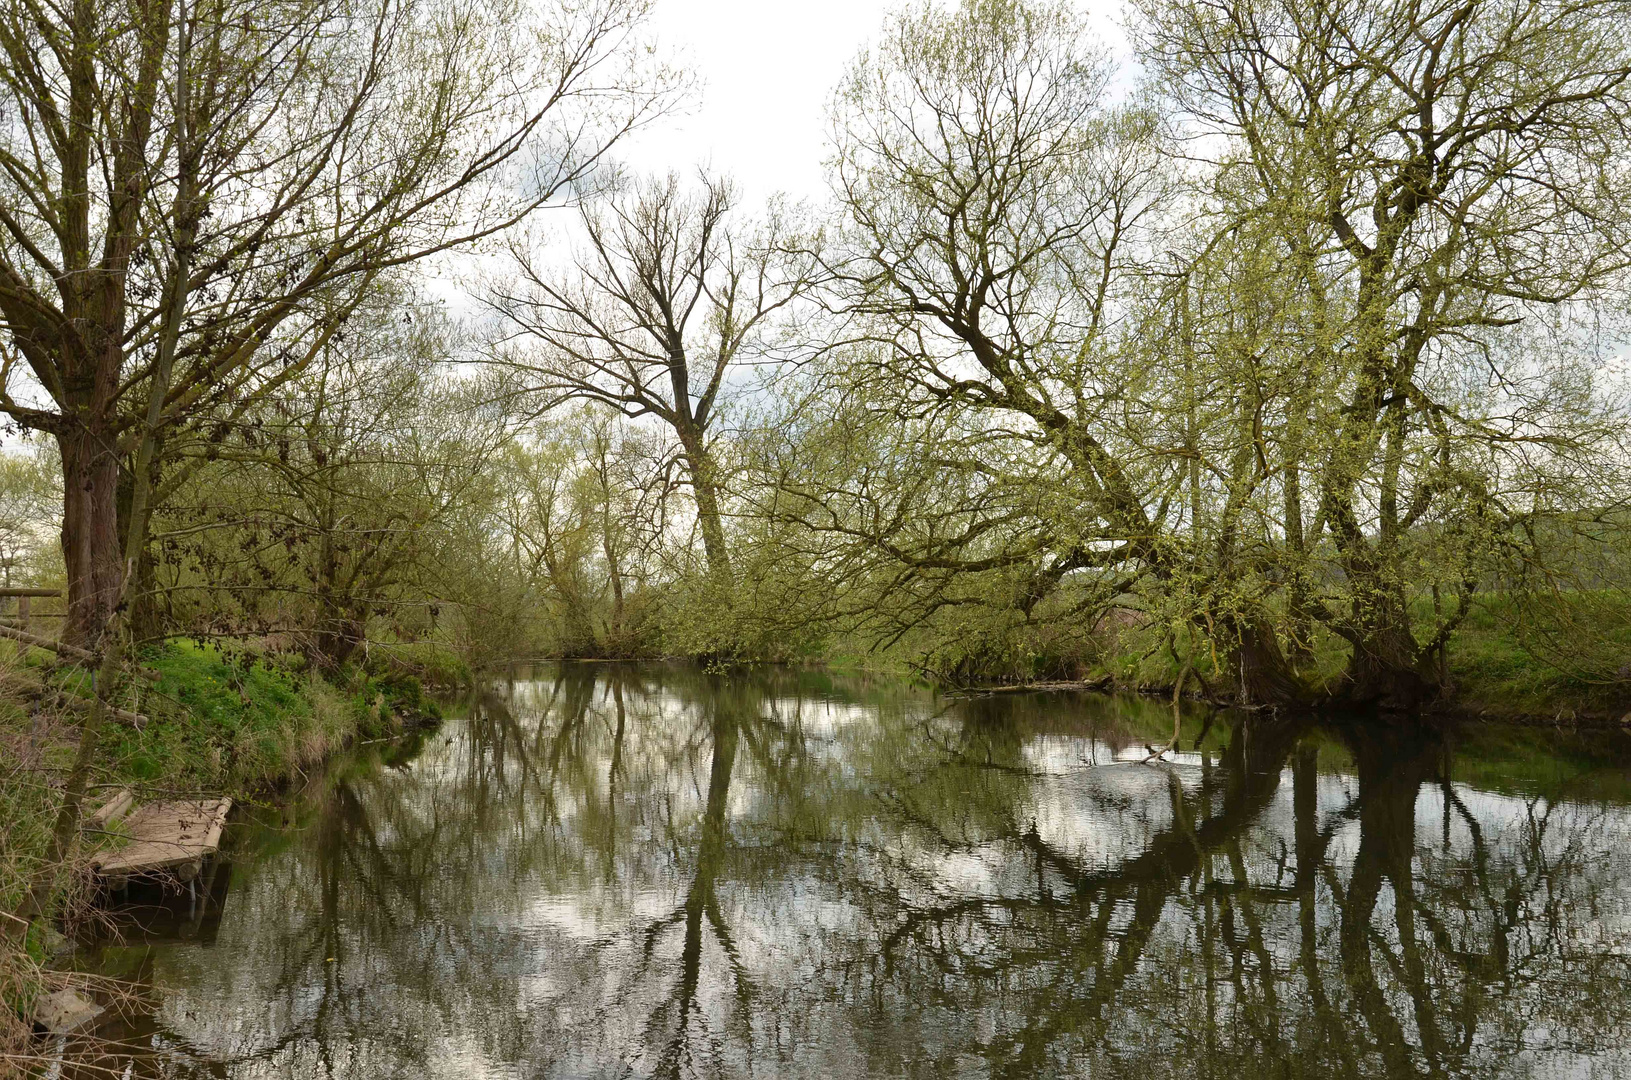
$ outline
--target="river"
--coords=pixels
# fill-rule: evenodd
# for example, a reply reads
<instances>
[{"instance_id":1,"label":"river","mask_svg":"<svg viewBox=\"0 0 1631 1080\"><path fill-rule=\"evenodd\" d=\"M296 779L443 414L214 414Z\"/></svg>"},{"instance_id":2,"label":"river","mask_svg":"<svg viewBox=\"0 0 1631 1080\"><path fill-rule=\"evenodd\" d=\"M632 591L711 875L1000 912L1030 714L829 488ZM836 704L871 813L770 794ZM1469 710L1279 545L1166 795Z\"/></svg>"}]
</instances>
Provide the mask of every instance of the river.
<instances>
[{"instance_id":1,"label":"river","mask_svg":"<svg viewBox=\"0 0 1631 1080\"><path fill-rule=\"evenodd\" d=\"M1390 726L1187 710L1181 751L1151 763L1145 746L1170 733L1171 711L1153 700L1062 692L949 698L891 679L780 671L712 674L672 665L559 664L515 672L412 743L363 746L281 802L253 807L230 825L224 857L198 891L120 913L118 933L81 940L80 966L133 982L137 993L100 1028L115 1074L175 1077L1258 1077L1631 1077L1631 738L1489 727L1436 735L1417 722Z\"/></svg>"}]
</instances>

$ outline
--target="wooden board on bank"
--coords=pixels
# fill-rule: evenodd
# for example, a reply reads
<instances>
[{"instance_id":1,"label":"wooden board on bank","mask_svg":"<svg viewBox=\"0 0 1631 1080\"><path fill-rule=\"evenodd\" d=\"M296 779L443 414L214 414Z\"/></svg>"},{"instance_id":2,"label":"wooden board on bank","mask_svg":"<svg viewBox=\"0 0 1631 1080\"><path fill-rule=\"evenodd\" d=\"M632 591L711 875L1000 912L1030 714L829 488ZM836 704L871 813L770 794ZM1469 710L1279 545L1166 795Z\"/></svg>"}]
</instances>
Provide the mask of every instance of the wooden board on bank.
<instances>
[{"instance_id":1,"label":"wooden board on bank","mask_svg":"<svg viewBox=\"0 0 1631 1080\"><path fill-rule=\"evenodd\" d=\"M124 847L99 854L92 862L103 878L121 880L133 876L168 870L186 879L196 873L204 858L217 850L232 800L227 797L193 800L177 800L145 804L134 809L120 821L120 829L131 838Z\"/></svg>"}]
</instances>

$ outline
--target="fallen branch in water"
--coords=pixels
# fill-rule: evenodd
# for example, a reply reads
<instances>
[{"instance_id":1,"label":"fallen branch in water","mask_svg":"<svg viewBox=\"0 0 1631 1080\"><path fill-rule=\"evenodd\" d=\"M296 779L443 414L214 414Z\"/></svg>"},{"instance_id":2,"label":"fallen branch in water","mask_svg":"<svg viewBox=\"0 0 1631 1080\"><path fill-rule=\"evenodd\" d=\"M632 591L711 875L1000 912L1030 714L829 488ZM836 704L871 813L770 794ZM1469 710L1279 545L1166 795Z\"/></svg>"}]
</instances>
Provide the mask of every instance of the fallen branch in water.
<instances>
[{"instance_id":1,"label":"fallen branch in water","mask_svg":"<svg viewBox=\"0 0 1631 1080\"><path fill-rule=\"evenodd\" d=\"M1150 752L1144 763L1163 758L1165 754L1179 748L1181 712L1181 704L1183 689L1192 668L1191 664L1186 662L1180 671L1174 687L1172 704L1173 718L1173 726L1172 735L1168 743L1158 750L1146 743L1145 749Z\"/></svg>"}]
</instances>

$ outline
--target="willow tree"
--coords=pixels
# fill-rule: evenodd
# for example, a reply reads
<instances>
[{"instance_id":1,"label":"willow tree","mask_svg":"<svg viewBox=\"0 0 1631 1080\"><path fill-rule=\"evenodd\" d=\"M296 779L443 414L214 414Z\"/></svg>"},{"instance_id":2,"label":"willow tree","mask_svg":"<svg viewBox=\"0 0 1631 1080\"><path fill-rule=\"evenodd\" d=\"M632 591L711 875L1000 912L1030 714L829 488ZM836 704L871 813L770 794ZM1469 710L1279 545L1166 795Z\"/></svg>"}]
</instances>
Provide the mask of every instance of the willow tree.
<instances>
[{"instance_id":1,"label":"willow tree","mask_svg":"<svg viewBox=\"0 0 1631 1080\"><path fill-rule=\"evenodd\" d=\"M873 411L899 424L899 444L945 475L936 484L926 473L902 487L897 510L850 520L875 547L938 577L1033 567L1020 599L1027 604L1071 575L1092 575L1126 584L1167 571L1174 470L1163 445L1164 410L1151 407L1152 358L1127 331L1129 303L1150 286L1146 273L1169 184L1156 119L1136 102L1117 104L1111 88L1116 69L1078 14L1064 4L976 0L951 10L925 5L894 17L874 49L854 65L835 96L833 184L844 216L840 260L832 268L842 303L866 347L845 376ZM914 496L938 488L961 502L913 506Z\"/></svg>"},{"instance_id":2,"label":"willow tree","mask_svg":"<svg viewBox=\"0 0 1631 1080\"><path fill-rule=\"evenodd\" d=\"M312 362L383 273L498 231L586 182L609 145L668 102L672 81L642 73L638 31L645 0L603 0L533 9L503 0L69 0L0 2L0 111L0 310L5 348L0 409L21 425L52 434L61 450L65 484L62 540L70 593L66 638L86 645L99 639L126 586L119 477L150 483L165 435L201 412L233 418Z\"/></svg>"},{"instance_id":3,"label":"willow tree","mask_svg":"<svg viewBox=\"0 0 1631 1080\"><path fill-rule=\"evenodd\" d=\"M1348 645L1347 690L1356 699L1411 703L1432 690L1442 652L1497 552L1535 515L1572 498L1582 510L1617 496L1590 481L1615 475L1617 427L1593 384L1590 312L1617 295L1630 254L1631 6L1622 0L1518 3L1501 0L1318 0L1314 3L1140 0L1136 26L1143 58L1160 80L1194 146L1214 155L1210 197L1220 234L1243 230L1271 239L1278 283L1300 310L1294 330L1263 345L1295 360L1310 382L1308 439L1280 442L1276 487L1300 494L1287 500L1282 534L1304 550L1330 550L1317 595L1301 608ZM1412 604L1431 593L1434 611L1419 633Z\"/></svg>"},{"instance_id":4,"label":"willow tree","mask_svg":"<svg viewBox=\"0 0 1631 1080\"><path fill-rule=\"evenodd\" d=\"M721 416L732 382L775 355L779 318L811 287L811 261L796 252L791 222L776 210L757 222L738 210L736 193L727 181L709 177L692 193L672 174L635 183L601 205L585 205L581 219L583 239L569 267L552 266L546 254L512 244L517 283L493 288L488 301L504 322L504 337L492 354L541 412L567 401L597 402L631 419L653 417L673 437L693 496L709 577L720 599L728 600L733 577L721 506L723 477L718 446Z\"/></svg>"}]
</instances>

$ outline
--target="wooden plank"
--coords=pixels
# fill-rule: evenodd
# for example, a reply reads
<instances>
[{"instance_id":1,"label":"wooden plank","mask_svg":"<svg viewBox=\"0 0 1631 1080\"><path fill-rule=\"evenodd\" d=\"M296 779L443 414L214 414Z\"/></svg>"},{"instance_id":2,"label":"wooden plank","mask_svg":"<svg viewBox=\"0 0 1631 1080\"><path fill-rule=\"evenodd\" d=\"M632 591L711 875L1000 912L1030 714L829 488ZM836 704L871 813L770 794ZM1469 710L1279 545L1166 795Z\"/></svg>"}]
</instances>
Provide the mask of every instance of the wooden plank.
<instances>
[{"instance_id":1,"label":"wooden plank","mask_svg":"<svg viewBox=\"0 0 1631 1080\"><path fill-rule=\"evenodd\" d=\"M60 597L63 592L59 589L55 589L12 587L0 587L0 597Z\"/></svg>"},{"instance_id":2,"label":"wooden plank","mask_svg":"<svg viewBox=\"0 0 1631 1080\"><path fill-rule=\"evenodd\" d=\"M206 832L204 844L208 851L213 852L217 850L231 804L231 798L222 798L218 813L214 816L210 829Z\"/></svg>"},{"instance_id":3,"label":"wooden plank","mask_svg":"<svg viewBox=\"0 0 1631 1080\"><path fill-rule=\"evenodd\" d=\"M68 987L42 997L35 1003L34 1022L49 1034L64 1035L89 1025L104 1011L102 1007Z\"/></svg>"},{"instance_id":4,"label":"wooden plank","mask_svg":"<svg viewBox=\"0 0 1631 1080\"><path fill-rule=\"evenodd\" d=\"M118 878L197 863L217 850L224 823L232 804L230 797L172 801L147 804L133 811L124 821L123 829L131 835L131 842L120 849L99 854L93 860L93 866L104 876Z\"/></svg>"},{"instance_id":5,"label":"wooden plank","mask_svg":"<svg viewBox=\"0 0 1631 1080\"><path fill-rule=\"evenodd\" d=\"M96 829L105 829L128 813L134 805L134 795L126 788L121 788L111 794L86 820L85 827Z\"/></svg>"}]
</instances>

